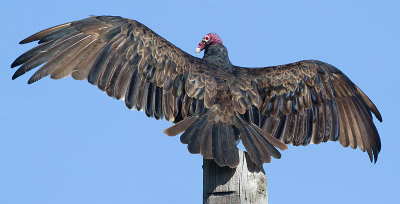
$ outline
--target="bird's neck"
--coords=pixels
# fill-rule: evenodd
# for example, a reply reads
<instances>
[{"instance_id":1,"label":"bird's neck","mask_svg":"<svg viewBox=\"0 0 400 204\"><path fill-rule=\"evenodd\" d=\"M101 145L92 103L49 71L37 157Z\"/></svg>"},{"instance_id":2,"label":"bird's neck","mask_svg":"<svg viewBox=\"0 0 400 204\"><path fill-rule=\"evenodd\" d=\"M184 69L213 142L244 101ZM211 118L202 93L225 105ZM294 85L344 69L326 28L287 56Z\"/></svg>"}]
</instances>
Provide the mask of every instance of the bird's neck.
<instances>
[{"instance_id":1,"label":"bird's neck","mask_svg":"<svg viewBox=\"0 0 400 204\"><path fill-rule=\"evenodd\" d=\"M204 59L210 62L218 65L224 67L228 67L232 65L229 59L227 49L221 44L215 44L208 46L205 50L203 59Z\"/></svg>"}]
</instances>

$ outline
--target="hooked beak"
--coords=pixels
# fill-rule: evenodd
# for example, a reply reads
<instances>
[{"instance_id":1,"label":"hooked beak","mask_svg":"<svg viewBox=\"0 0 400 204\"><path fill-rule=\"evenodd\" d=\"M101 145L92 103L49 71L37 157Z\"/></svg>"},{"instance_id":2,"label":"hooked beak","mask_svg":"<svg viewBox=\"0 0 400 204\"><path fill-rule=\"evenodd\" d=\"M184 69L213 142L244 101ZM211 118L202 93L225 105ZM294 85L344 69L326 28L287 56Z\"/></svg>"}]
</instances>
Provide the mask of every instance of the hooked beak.
<instances>
[{"instance_id":1,"label":"hooked beak","mask_svg":"<svg viewBox=\"0 0 400 204\"><path fill-rule=\"evenodd\" d=\"M196 49L196 54L197 54L202 51L205 47L205 46L201 41L198 45L198 47Z\"/></svg>"},{"instance_id":2,"label":"hooked beak","mask_svg":"<svg viewBox=\"0 0 400 204\"><path fill-rule=\"evenodd\" d=\"M196 53L197 55L200 51L201 53L201 48L197 47L196 49Z\"/></svg>"}]
</instances>

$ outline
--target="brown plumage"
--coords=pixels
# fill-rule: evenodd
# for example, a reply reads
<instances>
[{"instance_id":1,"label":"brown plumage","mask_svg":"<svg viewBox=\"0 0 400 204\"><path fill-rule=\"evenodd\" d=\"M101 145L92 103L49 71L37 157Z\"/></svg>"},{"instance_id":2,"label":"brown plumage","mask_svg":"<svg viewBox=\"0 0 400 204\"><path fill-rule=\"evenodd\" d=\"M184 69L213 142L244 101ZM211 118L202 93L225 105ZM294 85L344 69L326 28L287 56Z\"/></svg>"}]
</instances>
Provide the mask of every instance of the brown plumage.
<instances>
[{"instance_id":1,"label":"brown plumage","mask_svg":"<svg viewBox=\"0 0 400 204\"><path fill-rule=\"evenodd\" d=\"M226 49L218 36L212 33L205 36L196 51L206 50L203 59L194 57L176 47L139 22L119 17L107 16L97 16L56 26L37 33L20 42L21 44L39 40L39 45L23 54L15 60L11 67L20 66L13 76L14 79L42 64L45 64L35 72L27 83L33 83L48 75L55 80L71 75L74 79L81 80L85 79L112 97L124 100L127 108L143 110L148 117L163 119L177 123L164 131L167 135L174 136L182 133L181 142L188 145L189 152L202 154L204 158L213 159L221 166L237 167L239 161L237 143L241 139L252 160L256 165L271 161L271 157L280 158L281 154L276 148L283 150L287 148L286 144L305 145L339 140L342 145L367 151L371 161L376 160L381 147L379 135L373 123L371 112L382 122L381 115L370 99L338 69L324 62L309 60L284 65L261 68L247 68L235 66L230 63Z\"/></svg>"}]
</instances>

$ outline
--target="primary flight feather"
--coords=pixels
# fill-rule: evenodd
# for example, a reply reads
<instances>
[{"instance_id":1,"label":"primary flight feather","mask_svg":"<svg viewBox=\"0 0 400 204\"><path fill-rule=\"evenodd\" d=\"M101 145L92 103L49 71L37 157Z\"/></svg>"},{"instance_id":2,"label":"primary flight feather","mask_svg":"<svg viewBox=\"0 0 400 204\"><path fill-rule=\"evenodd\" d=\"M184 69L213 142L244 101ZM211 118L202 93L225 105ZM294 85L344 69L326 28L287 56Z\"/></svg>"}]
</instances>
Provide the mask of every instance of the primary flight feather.
<instances>
[{"instance_id":1,"label":"primary flight feather","mask_svg":"<svg viewBox=\"0 0 400 204\"><path fill-rule=\"evenodd\" d=\"M241 140L252 161L258 165L271 161L271 156L280 159L281 155L277 148L283 150L287 148L286 144L299 145L317 144L323 142L339 140L342 145L360 149L367 152L371 161L376 161L381 148L380 138L372 119L372 112L380 122L382 117L373 103L351 80L335 67L323 62L312 60L307 60L285 65L260 68L248 68L232 65L228 57L228 53L219 36L213 33L207 34L198 45L196 52L205 51L202 59L188 54L172 44L139 22L115 16L94 16L83 20L67 23L41 31L23 40L21 44L39 40L39 45L20 56L12 63L11 67L20 66L12 78L14 79L43 64L33 75L27 83L33 83L48 75L55 80L70 76L80 81L85 79L114 98L124 100L127 108L143 110L147 116L174 122L176 124L163 131L170 136L181 134L181 142L188 145L189 152L202 155L205 159L214 159L219 166L237 167L239 161L237 143Z\"/></svg>"}]
</instances>

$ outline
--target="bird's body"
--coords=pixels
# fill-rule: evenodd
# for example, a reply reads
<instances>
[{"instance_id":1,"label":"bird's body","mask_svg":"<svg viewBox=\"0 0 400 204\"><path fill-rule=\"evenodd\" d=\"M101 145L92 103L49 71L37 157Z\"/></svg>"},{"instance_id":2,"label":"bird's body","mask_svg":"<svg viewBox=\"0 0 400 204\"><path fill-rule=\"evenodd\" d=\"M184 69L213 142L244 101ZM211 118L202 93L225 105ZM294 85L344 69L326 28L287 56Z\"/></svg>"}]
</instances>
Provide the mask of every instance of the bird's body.
<instances>
[{"instance_id":1,"label":"bird's body","mask_svg":"<svg viewBox=\"0 0 400 204\"><path fill-rule=\"evenodd\" d=\"M271 157L280 158L281 154L276 148L283 150L287 148L286 144L301 145L339 140L343 146L359 147L363 151L367 151L371 160L376 160L381 147L379 135L373 123L371 112L381 121L381 117L378 110L367 96L338 69L326 63L313 60L307 60L285 65L260 68L248 68L232 65L229 59L227 50L218 36L212 33L205 36L195 52L205 51L203 59L192 56L176 47L137 21L111 16L98 16L49 28L31 36L20 42L25 43L39 40L40 45L17 58L11 67L22 65L14 74L13 79L40 65L45 63L31 78L28 83L32 83L48 75L57 80L71 75L75 79L81 80L86 79L114 98L124 100L127 107L144 111L148 117L164 118L177 124L163 131L168 135L173 136L182 132L181 142L187 144L190 153L200 153L204 158L213 159L221 166L237 167L238 163L237 141L241 140L254 163L259 164L270 162Z\"/></svg>"}]
</instances>

